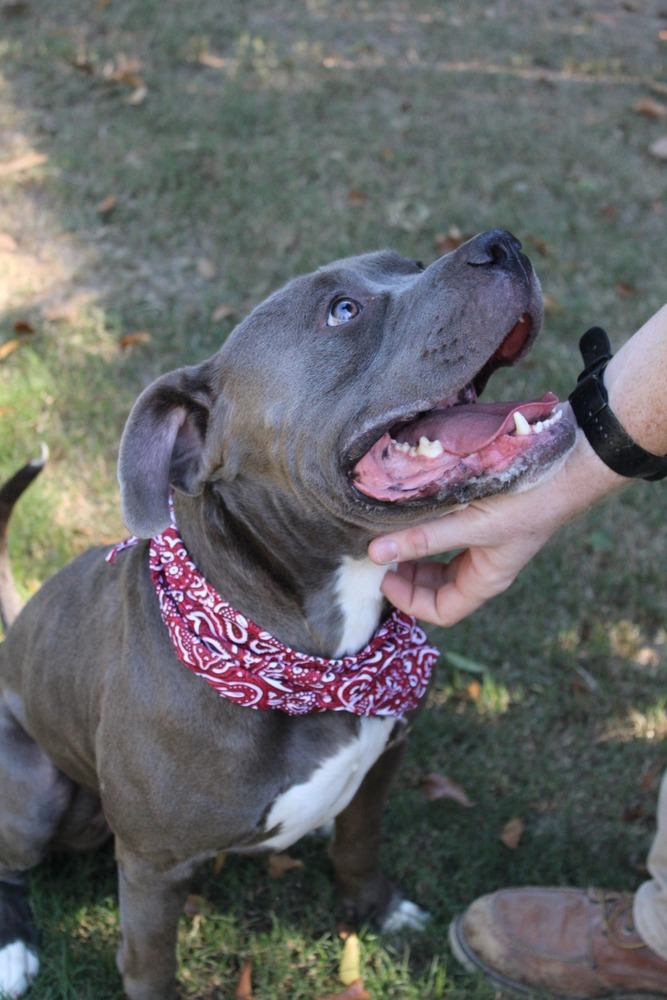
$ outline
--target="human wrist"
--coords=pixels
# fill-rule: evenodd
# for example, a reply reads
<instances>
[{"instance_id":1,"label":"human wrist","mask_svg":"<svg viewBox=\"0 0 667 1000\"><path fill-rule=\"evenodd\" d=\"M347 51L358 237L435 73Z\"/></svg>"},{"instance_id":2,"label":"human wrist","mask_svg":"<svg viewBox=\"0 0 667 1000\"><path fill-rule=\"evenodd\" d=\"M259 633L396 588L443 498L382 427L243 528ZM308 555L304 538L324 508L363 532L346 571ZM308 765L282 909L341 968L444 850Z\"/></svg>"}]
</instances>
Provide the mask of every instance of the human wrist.
<instances>
[{"instance_id":1,"label":"human wrist","mask_svg":"<svg viewBox=\"0 0 667 1000\"><path fill-rule=\"evenodd\" d=\"M628 487L634 481L614 471L603 461L593 448L582 430L578 428L576 441L572 451L566 462L563 470L567 481L565 488L576 500L581 511L585 510L591 505Z\"/></svg>"},{"instance_id":2,"label":"human wrist","mask_svg":"<svg viewBox=\"0 0 667 1000\"><path fill-rule=\"evenodd\" d=\"M622 356L616 355L610 362L605 373L605 383L609 399L609 405L628 434L646 451L656 455L665 455L667 451L667 422L661 423L652 416L653 400L642 391L641 382L636 383L632 374L624 363Z\"/></svg>"},{"instance_id":3,"label":"human wrist","mask_svg":"<svg viewBox=\"0 0 667 1000\"><path fill-rule=\"evenodd\" d=\"M661 366L667 351L658 349L653 365L648 364L638 343L645 328L632 340L633 349L624 353L630 355L630 365L622 364L620 360L613 364L614 358L606 332L601 327L592 327L581 337L580 346L585 366L569 399L574 416L593 449L604 463L617 473L631 479L640 478L657 481L667 476L667 428L657 413L657 390L655 365ZM621 409L629 414L632 425L640 428L643 437L658 442L658 449L650 451L632 436L611 405L607 383L608 378L612 381L614 398L618 398Z\"/></svg>"}]
</instances>

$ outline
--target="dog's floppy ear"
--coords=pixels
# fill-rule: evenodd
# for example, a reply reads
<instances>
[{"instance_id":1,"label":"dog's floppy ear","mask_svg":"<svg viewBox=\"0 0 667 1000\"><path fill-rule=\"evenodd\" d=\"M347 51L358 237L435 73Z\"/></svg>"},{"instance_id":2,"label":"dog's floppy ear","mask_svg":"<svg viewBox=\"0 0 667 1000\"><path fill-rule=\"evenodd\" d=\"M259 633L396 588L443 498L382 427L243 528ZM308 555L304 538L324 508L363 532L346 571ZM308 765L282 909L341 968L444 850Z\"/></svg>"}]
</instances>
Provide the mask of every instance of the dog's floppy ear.
<instances>
[{"instance_id":1,"label":"dog's floppy ear","mask_svg":"<svg viewBox=\"0 0 667 1000\"><path fill-rule=\"evenodd\" d=\"M152 537L169 525L169 486L191 495L197 495L204 486L204 450L210 413L211 398L209 363L200 365L181 369L161 377L142 393L132 409L121 439L118 470L123 518L130 531L138 537Z\"/></svg>"}]
</instances>

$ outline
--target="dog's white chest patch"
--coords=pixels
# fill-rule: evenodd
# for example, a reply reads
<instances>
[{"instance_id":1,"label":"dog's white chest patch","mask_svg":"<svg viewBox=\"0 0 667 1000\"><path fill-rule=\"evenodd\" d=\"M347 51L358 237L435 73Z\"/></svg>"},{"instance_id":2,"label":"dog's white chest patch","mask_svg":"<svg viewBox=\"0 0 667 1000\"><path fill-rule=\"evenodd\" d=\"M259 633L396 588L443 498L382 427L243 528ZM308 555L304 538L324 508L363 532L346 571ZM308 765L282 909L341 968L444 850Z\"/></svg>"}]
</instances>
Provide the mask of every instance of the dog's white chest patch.
<instances>
[{"instance_id":1,"label":"dog's white chest patch","mask_svg":"<svg viewBox=\"0 0 667 1000\"><path fill-rule=\"evenodd\" d=\"M379 587L388 567L375 565L369 558L355 559L345 555L338 571L336 590L338 606L343 618L343 634L334 656L339 657L356 653L366 645L377 628L380 620L384 598Z\"/></svg>"},{"instance_id":2,"label":"dog's white chest patch","mask_svg":"<svg viewBox=\"0 0 667 1000\"><path fill-rule=\"evenodd\" d=\"M358 736L322 763L306 782L291 787L275 800L268 815L265 829L270 830L276 828L276 834L261 844L262 848L268 848L279 851L285 849L309 832L329 822L349 804L367 772L384 750L397 719L389 717L361 718Z\"/></svg>"},{"instance_id":3,"label":"dog's white chest patch","mask_svg":"<svg viewBox=\"0 0 667 1000\"><path fill-rule=\"evenodd\" d=\"M397 719L391 717L361 718L357 737L323 762L306 782L293 786L278 797L272 805L264 827L268 830L276 828L276 834L262 844L262 848L283 850L311 831L329 822L349 804L366 774L384 750ZM335 589L336 600L343 619L343 633L333 657L337 658L356 653L366 645L378 627L384 598L379 588L387 567L378 567L368 558L354 559L345 556L338 571Z\"/></svg>"}]
</instances>

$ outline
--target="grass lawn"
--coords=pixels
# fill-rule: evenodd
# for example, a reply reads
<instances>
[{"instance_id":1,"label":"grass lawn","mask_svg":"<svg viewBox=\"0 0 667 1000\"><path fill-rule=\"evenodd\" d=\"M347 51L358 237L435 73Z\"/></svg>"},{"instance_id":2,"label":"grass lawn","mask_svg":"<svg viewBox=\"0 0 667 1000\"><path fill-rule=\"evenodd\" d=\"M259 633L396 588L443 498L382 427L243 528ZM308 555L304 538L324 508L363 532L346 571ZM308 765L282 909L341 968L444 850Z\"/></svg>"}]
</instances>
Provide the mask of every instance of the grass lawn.
<instances>
[{"instance_id":1,"label":"grass lawn","mask_svg":"<svg viewBox=\"0 0 667 1000\"><path fill-rule=\"evenodd\" d=\"M209 356L248 309L290 277L341 256L387 246L428 263L462 237L497 225L513 230L533 258L547 297L547 322L539 343L518 370L497 375L487 392L489 400L569 391L579 370L578 337L589 324L605 325L617 347L666 299L667 163L651 150L667 133L667 9L663 0L445 0L196 0L0 0L0 480L47 442L52 459L13 521L12 556L23 596L83 547L123 536L114 466L124 420L137 393L162 371ZM447 924L470 899L497 886L532 882L634 888L641 882L654 823L656 787L667 757L665 485L639 484L572 526L536 559L509 593L446 634L433 632L440 646L479 665L475 672L443 655L437 686L416 730L386 818L385 866L433 918L425 936L391 941L362 931L362 975L372 1000L489 1000L502 995L463 973L447 950ZM251 957L254 998L310 1000L336 991L341 944L325 849L309 838L289 852L303 864L275 880L263 861L229 857L220 873L202 871L180 938L182 994L190 1000L232 998L243 965ZM110 1000L123 996L114 963L117 922L113 852L49 860L33 876L44 968L30 995L41 1000ZM475 807L426 799L419 782L430 771L445 774L465 788ZM511 819L524 825L518 847L507 847L499 835Z\"/></svg>"}]
</instances>

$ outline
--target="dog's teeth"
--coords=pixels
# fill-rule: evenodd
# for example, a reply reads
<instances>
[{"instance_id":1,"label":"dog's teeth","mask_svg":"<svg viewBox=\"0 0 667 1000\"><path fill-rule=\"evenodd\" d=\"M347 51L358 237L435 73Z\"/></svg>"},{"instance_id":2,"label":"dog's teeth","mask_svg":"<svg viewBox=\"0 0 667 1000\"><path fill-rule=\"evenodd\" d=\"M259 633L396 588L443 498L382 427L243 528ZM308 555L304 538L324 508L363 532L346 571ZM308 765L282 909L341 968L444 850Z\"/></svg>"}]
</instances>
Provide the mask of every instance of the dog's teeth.
<instances>
[{"instance_id":1,"label":"dog's teeth","mask_svg":"<svg viewBox=\"0 0 667 1000\"><path fill-rule=\"evenodd\" d=\"M439 440L432 441L422 435L416 450L417 454L429 458L435 458L442 454L444 450L443 446Z\"/></svg>"},{"instance_id":2,"label":"dog's teeth","mask_svg":"<svg viewBox=\"0 0 667 1000\"><path fill-rule=\"evenodd\" d=\"M417 445L411 445L407 442L398 442L392 439L392 446L395 450L414 457L436 458L444 452L443 446L439 440L432 441L425 436L422 436Z\"/></svg>"},{"instance_id":3,"label":"dog's teeth","mask_svg":"<svg viewBox=\"0 0 667 1000\"><path fill-rule=\"evenodd\" d=\"M514 414L515 436L525 436L531 434L531 426L523 415L518 410Z\"/></svg>"},{"instance_id":4,"label":"dog's teeth","mask_svg":"<svg viewBox=\"0 0 667 1000\"><path fill-rule=\"evenodd\" d=\"M545 420L530 424L523 415L518 411L514 413L514 432L516 436L525 436L531 434L540 434L546 429L551 427L561 419L563 414L563 410L558 410Z\"/></svg>"}]
</instances>

